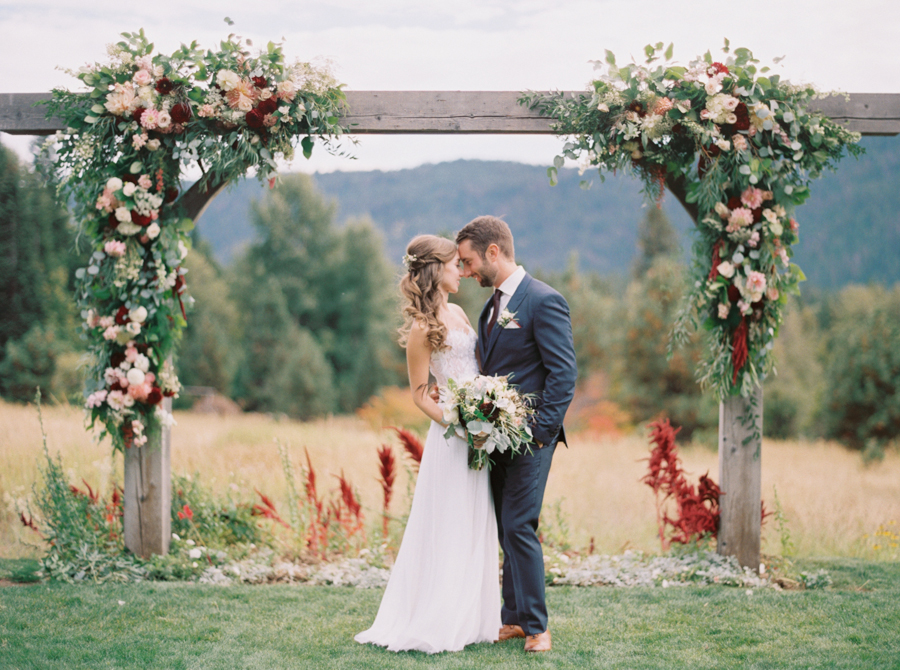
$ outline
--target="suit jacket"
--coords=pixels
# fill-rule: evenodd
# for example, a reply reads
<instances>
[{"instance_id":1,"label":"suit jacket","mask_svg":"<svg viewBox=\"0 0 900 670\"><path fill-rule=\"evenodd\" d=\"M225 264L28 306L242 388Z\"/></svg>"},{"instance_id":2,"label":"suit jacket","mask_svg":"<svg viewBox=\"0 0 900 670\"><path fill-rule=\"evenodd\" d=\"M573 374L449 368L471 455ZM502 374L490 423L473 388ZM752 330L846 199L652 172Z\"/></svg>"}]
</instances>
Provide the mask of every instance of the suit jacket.
<instances>
[{"instance_id":1,"label":"suit jacket","mask_svg":"<svg viewBox=\"0 0 900 670\"><path fill-rule=\"evenodd\" d=\"M526 274L510 300L506 310L514 315L514 323L504 327L498 322L487 336L487 324L491 301L487 301L479 319L478 351L483 373L487 375L511 375L511 381L521 392L535 394L534 405L537 411L531 427L534 438L545 445L558 441L565 442L563 419L574 394L577 371L569 307L563 296L546 284Z\"/></svg>"}]
</instances>

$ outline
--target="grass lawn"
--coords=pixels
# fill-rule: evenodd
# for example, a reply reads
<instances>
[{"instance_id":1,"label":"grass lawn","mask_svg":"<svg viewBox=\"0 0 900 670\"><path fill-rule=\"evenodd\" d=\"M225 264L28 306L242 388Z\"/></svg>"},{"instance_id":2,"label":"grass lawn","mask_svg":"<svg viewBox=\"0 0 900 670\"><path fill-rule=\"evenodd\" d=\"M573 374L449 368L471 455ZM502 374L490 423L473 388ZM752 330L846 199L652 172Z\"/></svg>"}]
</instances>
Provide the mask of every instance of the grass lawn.
<instances>
[{"instance_id":1,"label":"grass lawn","mask_svg":"<svg viewBox=\"0 0 900 670\"><path fill-rule=\"evenodd\" d=\"M238 586L218 587L173 583L91 586L47 584L0 586L0 668L17 668L455 668L847 668L900 668L900 563L835 559L800 561L797 567L804 570L828 569L835 583L827 590L781 592L767 589L752 592L726 587L698 587L662 589L550 588L548 594L555 651L537 656L525 655L519 641L475 646L454 654L393 653L352 642L353 634L367 627L376 612L381 592L332 587L272 586ZM0 578L22 570L22 562L0 561Z\"/></svg>"}]
</instances>

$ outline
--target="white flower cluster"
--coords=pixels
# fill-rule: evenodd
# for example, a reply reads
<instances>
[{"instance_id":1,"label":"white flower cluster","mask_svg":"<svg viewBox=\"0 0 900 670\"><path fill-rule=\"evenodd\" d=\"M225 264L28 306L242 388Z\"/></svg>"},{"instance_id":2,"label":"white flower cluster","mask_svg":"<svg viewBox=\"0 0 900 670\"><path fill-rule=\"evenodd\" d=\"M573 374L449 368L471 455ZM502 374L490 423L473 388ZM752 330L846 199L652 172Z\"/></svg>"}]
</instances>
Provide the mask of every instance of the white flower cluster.
<instances>
[{"instance_id":1,"label":"white flower cluster","mask_svg":"<svg viewBox=\"0 0 900 670\"><path fill-rule=\"evenodd\" d=\"M479 469L489 462L488 456L494 452L504 453L508 450L518 453L533 438L527 420L533 412L529 407L526 400L508 381L506 377L480 375L468 381L457 383L451 379L445 392L443 420L448 426L445 436L449 438L453 435L465 440L473 451L472 468Z\"/></svg>"}]
</instances>

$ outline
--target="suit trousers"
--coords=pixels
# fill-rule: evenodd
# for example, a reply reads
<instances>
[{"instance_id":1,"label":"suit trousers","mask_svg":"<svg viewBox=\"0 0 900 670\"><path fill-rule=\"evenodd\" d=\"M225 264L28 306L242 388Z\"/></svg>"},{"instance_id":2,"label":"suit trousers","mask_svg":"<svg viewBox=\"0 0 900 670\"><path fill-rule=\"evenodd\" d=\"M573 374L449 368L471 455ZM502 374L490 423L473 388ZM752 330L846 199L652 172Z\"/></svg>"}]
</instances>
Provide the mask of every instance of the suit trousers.
<instances>
[{"instance_id":1,"label":"suit trousers","mask_svg":"<svg viewBox=\"0 0 900 670\"><path fill-rule=\"evenodd\" d=\"M520 625L527 636L548 630L548 618L545 600L545 577L542 547L537 534L538 523L548 475L556 447L555 443L539 448L531 444L532 454L525 453L511 457L509 453L492 455L496 463L491 469L490 475L500 542L504 554L502 584L503 605L501 612L502 624Z\"/></svg>"}]
</instances>

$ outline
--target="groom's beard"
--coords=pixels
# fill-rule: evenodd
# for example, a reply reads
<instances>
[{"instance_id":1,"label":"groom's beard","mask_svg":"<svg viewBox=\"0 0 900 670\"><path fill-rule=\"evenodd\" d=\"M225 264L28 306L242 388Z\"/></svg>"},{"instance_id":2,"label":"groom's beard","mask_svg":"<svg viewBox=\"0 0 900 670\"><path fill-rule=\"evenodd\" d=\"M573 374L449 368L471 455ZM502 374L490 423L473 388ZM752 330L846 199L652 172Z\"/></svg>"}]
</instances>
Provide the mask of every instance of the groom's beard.
<instances>
[{"instance_id":1,"label":"groom's beard","mask_svg":"<svg viewBox=\"0 0 900 670\"><path fill-rule=\"evenodd\" d=\"M496 268L492 268L482 265L482 267L477 274L479 283L481 287L493 287L498 273Z\"/></svg>"}]
</instances>

